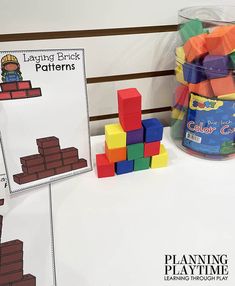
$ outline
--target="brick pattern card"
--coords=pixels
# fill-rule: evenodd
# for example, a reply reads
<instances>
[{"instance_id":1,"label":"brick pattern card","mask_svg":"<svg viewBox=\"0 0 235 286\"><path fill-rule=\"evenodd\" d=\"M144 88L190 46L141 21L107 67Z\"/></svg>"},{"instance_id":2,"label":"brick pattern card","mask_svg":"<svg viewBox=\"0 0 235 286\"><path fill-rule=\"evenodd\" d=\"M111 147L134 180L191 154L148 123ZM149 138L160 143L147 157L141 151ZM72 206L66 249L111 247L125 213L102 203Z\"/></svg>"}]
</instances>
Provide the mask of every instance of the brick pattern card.
<instances>
[{"instance_id":1,"label":"brick pattern card","mask_svg":"<svg viewBox=\"0 0 235 286\"><path fill-rule=\"evenodd\" d=\"M0 90L0 125L2 148L9 184L10 193L13 193L24 190L56 180L91 170L91 164L88 115L84 57L84 52L81 48L73 50L49 50L0 52L1 67Z\"/></svg>"}]
</instances>

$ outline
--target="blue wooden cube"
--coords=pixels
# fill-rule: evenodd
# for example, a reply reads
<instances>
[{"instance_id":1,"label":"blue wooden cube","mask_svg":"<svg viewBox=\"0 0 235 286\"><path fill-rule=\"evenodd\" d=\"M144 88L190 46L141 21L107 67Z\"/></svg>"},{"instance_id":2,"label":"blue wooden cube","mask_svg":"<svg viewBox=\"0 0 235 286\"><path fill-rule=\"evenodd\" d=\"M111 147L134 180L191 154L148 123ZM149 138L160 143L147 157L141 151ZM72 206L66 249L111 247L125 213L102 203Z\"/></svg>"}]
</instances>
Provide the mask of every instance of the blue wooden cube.
<instances>
[{"instance_id":1,"label":"blue wooden cube","mask_svg":"<svg viewBox=\"0 0 235 286\"><path fill-rule=\"evenodd\" d=\"M183 66L183 71L184 79L186 82L195 84L203 81L207 79L207 77L204 68L198 63L184 63Z\"/></svg>"},{"instance_id":2,"label":"blue wooden cube","mask_svg":"<svg viewBox=\"0 0 235 286\"><path fill-rule=\"evenodd\" d=\"M160 141L162 140L163 130L163 126L160 121L155 118L151 118L151 119L142 120L142 124L144 128L144 138L145 142L149 142Z\"/></svg>"},{"instance_id":3,"label":"blue wooden cube","mask_svg":"<svg viewBox=\"0 0 235 286\"><path fill-rule=\"evenodd\" d=\"M127 160L123 161L122 161L115 163L115 171L117 175L125 174L126 173L133 172L134 168L134 161L132 160L129 161Z\"/></svg>"}]
</instances>

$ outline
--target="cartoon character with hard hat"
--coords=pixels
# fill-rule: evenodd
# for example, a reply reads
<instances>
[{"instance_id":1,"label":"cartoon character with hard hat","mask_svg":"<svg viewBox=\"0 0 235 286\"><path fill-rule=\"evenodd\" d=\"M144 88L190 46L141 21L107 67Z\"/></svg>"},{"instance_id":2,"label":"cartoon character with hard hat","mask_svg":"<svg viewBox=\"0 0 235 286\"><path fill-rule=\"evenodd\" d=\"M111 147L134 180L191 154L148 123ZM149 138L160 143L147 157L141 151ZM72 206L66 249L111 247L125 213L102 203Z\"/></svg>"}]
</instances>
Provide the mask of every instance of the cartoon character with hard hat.
<instances>
[{"instance_id":1,"label":"cartoon character with hard hat","mask_svg":"<svg viewBox=\"0 0 235 286\"><path fill-rule=\"evenodd\" d=\"M4 56L3 56L1 60L2 77L2 81L5 82L10 82L21 81L23 80L22 75L20 69L20 65L17 58L14 55L8 54Z\"/></svg>"}]
</instances>

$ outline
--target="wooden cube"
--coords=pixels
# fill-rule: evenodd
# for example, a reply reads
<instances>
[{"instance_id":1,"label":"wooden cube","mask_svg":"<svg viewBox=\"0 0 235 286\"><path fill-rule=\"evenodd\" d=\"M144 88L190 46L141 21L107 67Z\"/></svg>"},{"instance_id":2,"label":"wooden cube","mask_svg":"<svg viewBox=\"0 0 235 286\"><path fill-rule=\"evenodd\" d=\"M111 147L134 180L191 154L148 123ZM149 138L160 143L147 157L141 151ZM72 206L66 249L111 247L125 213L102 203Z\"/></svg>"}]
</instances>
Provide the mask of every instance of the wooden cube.
<instances>
[{"instance_id":1,"label":"wooden cube","mask_svg":"<svg viewBox=\"0 0 235 286\"><path fill-rule=\"evenodd\" d=\"M126 147L126 132L125 132L120 124L108 124L110 125L105 125L105 140L109 149L112 149Z\"/></svg>"}]
</instances>

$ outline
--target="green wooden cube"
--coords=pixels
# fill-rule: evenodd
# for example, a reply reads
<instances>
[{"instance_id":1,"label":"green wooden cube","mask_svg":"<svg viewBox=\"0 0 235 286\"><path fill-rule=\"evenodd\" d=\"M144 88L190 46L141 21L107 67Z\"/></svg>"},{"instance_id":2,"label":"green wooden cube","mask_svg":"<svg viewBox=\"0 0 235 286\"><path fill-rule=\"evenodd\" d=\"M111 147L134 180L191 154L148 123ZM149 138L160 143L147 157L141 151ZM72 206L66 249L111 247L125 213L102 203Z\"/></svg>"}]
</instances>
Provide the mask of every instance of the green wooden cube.
<instances>
[{"instance_id":1,"label":"green wooden cube","mask_svg":"<svg viewBox=\"0 0 235 286\"><path fill-rule=\"evenodd\" d=\"M191 37L199 35L205 33L203 29L203 27L202 22L198 19L193 19L181 25L180 29L180 33L182 40L184 43L188 41Z\"/></svg>"},{"instance_id":2,"label":"green wooden cube","mask_svg":"<svg viewBox=\"0 0 235 286\"><path fill-rule=\"evenodd\" d=\"M147 158L141 158L134 160L134 171L144 170L149 168L150 166L150 157L145 157Z\"/></svg>"},{"instance_id":3,"label":"green wooden cube","mask_svg":"<svg viewBox=\"0 0 235 286\"><path fill-rule=\"evenodd\" d=\"M138 144L133 144L127 145L127 159L129 160L133 160L144 157L144 144L142 143L136 143Z\"/></svg>"}]
</instances>

